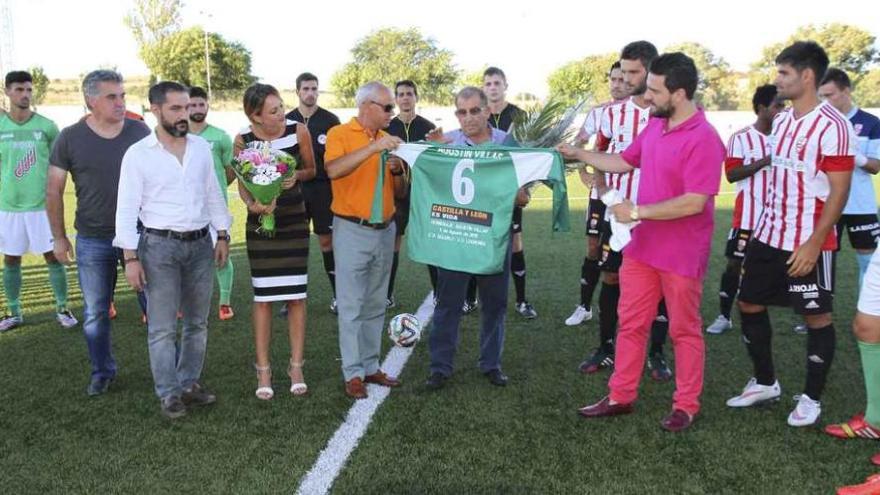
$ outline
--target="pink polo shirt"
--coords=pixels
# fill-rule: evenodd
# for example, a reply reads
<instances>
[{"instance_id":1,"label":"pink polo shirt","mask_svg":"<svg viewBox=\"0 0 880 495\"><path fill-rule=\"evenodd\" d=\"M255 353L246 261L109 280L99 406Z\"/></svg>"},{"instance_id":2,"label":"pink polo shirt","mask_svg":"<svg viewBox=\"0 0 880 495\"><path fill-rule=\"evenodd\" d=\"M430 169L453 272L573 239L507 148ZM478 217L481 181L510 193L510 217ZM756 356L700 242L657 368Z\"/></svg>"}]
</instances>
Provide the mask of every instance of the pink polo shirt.
<instances>
[{"instance_id":1,"label":"pink polo shirt","mask_svg":"<svg viewBox=\"0 0 880 495\"><path fill-rule=\"evenodd\" d=\"M644 205L656 203L689 193L705 194L711 196L700 213L675 220L644 220L633 229L632 240L624 249L624 254L660 270L669 271L684 276L701 279L706 273L713 233L714 217L714 196L718 194L723 161L725 157L725 147L716 130L708 123L702 110L698 110L693 116L670 131L666 130L668 119L651 118L646 128L621 155L627 163L640 169L641 174L637 204Z\"/></svg>"}]
</instances>

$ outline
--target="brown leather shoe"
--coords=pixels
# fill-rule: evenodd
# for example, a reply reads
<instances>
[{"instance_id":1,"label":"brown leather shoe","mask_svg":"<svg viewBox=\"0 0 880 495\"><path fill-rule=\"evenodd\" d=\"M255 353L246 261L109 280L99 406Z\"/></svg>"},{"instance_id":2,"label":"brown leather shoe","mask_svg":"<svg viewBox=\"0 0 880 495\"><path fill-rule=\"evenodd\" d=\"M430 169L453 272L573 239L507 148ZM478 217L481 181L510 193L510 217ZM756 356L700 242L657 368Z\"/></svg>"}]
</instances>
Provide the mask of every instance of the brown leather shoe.
<instances>
[{"instance_id":1,"label":"brown leather shoe","mask_svg":"<svg viewBox=\"0 0 880 495\"><path fill-rule=\"evenodd\" d=\"M367 375L364 379L364 383L376 384L381 386L390 387L399 387L402 383L395 377L391 377L380 370L375 373L371 375Z\"/></svg>"},{"instance_id":2,"label":"brown leather shoe","mask_svg":"<svg viewBox=\"0 0 880 495\"><path fill-rule=\"evenodd\" d=\"M690 427L693 423L694 417L684 411L679 409L676 409L664 418L661 423L661 428L667 431L674 432L680 432Z\"/></svg>"},{"instance_id":3,"label":"brown leather shoe","mask_svg":"<svg viewBox=\"0 0 880 495\"><path fill-rule=\"evenodd\" d=\"M610 398L607 396L597 403L584 407L578 410L578 414L584 417L590 418L612 416L627 414L632 413L634 408L632 403L626 404L619 403L615 404L610 404Z\"/></svg>"},{"instance_id":4,"label":"brown leather shoe","mask_svg":"<svg viewBox=\"0 0 880 495\"><path fill-rule=\"evenodd\" d=\"M357 399L363 399L367 398L367 393L363 381L360 377L355 377L345 383L345 391L346 395L352 398Z\"/></svg>"}]
</instances>

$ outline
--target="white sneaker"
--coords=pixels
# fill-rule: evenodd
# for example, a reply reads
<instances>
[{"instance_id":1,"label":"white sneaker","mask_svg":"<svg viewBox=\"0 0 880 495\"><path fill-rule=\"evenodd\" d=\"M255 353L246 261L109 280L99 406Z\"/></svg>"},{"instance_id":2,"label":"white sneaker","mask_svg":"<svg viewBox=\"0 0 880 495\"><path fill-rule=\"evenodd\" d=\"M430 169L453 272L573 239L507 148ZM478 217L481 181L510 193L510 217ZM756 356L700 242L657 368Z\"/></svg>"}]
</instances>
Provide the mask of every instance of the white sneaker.
<instances>
[{"instance_id":1,"label":"white sneaker","mask_svg":"<svg viewBox=\"0 0 880 495\"><path fill-rule=\"evenodd\" d=\"M808 333L808 327L804 324L796 324L793 328L793 332L796 334L804 335Z\"/></svg>"},{"instance_id":2,"label":"white sneaker","mask_svg":"<svg viewBox=\"0 0 880 495\"><path fill-rule=\"evenodd\" d=\"M583 322L591 320L593 315L591 309L587 309L582 305L577 305L573 313L564 321L567 326L576 326L582 324Z\"/></svg>"},{"instance_id":3,"label":"white sneaker","mask_svg":"<svg viewBox=\"0 0 880 495\"><path fill-rule=\"evenodd\" d=\"M730 330L732 327L731 321L723 315L719 315L714 322L707 327L706 332L710 334L721 334L728 330Z\"/></svg>"},{"instance_id":4,"label":"white sneaker","mask_svg":"<svg viewBox=\"0 0 880 495\"><path fill-rule=\"evenodd\" d=\"M23 324L23 317L20 315L5 315L0 318L0 332L4 332L15 328Z\"/></svg>"},{"instance_id":5,"label":"white sneaker","mask_svg":"<svg viewBox=\"0 0 880 495\"><path fill-rule=\"evenodd\" d=\"M63 311L56 313L56 321L60 324L63 329L69 329L77 325L78 321L75 317L70 311L65 309Z\"/></svg>"},{"instance_id":6,"label":"white sneaker","mask_svg":"<svg viewBox=\"0 0 880 495\"><path fill-rule=\"evenodd\" d=\"M737 408L744 407L748 407L765 402L778 400L781 394L781 389L778 381L775 381L773 385L762 385L758 384L755 378L751 378L743 390L741 394L728 400L725 404L729 407L733 407Z\"/></svg>"},{"instance_id":7,"label":"white sneaker","mask_svg":"<svg viewBox=\"0 0 880 495\"><path fill-rule=\"evenodd\" d=\"M788 417L787 421L790 426L797 427L808 426L814 424L818 419L821 413L821 402L812 400L807 394L801 394L795 397L797 404Z\"/></svg>"}]
</instances>

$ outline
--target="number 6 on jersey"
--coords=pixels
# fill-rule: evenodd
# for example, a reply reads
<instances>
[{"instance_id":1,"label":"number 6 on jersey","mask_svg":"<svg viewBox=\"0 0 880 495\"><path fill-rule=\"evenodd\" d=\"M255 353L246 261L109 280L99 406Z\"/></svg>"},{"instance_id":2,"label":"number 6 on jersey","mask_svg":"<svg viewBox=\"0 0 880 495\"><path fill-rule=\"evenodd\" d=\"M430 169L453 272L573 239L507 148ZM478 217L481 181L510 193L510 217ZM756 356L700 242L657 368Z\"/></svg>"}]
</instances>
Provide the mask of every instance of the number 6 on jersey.
<instances>
[{"instance_id":1,"label":"number 6 on jersey","mask_svg":"<svg viewBox=\"0 0 880 495\"><path fill-rule=\"evenodd\" d=\"M465 170L474 171L475 164L472 159L463 159L458 162L454 168L452 178L452 193L455 201L462 205L468 205L473 201L475 193L475 187L472 179L463 175Z\"/></svg>"}]
</instances>

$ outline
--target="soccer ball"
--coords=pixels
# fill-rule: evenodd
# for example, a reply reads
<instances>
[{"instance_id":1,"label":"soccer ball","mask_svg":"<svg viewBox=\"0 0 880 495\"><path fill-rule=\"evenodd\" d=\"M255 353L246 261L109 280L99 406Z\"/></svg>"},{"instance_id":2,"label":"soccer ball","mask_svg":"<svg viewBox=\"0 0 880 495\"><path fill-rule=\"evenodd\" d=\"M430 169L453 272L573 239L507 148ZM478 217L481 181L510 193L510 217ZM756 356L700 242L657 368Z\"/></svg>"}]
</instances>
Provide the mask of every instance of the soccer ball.
<instances>
[{"instance_id":1,"label":"soccer ball","mask_svg":"<svg viewBox=\"0 0 880 495\"><path fill-rule=\"evenodd\" d=\"M414 315L407 313L395 315L390 321L388 327L388 334L390 339L397 345L403 347L412 347L419 341L421 334L421 323Z\"/></svg>"}]
</instances>

